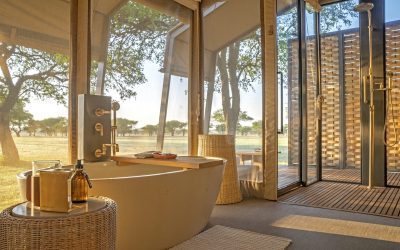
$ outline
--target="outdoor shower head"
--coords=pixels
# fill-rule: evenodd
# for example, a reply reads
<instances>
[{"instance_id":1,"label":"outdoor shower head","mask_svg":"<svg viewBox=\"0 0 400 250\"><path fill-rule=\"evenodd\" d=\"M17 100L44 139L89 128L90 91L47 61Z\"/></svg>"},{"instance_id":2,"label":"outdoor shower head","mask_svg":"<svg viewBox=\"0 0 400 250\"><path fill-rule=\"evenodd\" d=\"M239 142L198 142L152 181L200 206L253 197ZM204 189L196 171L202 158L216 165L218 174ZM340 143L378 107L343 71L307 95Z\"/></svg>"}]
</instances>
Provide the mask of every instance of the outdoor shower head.
<instances>
[{"instance_id":1,"label":"outdoor shower head","mask_svg":"<svg viewBox=\"0 0 400 250\"><path fill-rule=\"evenodd\" d=\"M356 5L353 10L357 12L361 12L370 11L373 9L374 5L373 3L361 3L357 5Z\"/></svg>"}]
</instances>

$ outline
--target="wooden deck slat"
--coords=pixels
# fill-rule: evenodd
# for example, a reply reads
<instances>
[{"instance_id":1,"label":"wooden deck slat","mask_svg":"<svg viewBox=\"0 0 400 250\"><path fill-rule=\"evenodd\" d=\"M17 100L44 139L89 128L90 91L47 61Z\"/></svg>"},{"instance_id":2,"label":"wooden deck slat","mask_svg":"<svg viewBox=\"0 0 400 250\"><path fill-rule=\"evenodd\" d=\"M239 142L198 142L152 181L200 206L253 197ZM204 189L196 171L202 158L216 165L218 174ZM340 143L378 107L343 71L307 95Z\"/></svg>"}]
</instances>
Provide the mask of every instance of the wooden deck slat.
<instances>
[{"instance_id":1,"label":"wooden deck slat","mask_svg":"<svg viewBox=\"0 0 400 250\"><path fill-rule=\"evenodd\" d=\"M392 204L393 202L394 204L394 198L396 194L396 193L398 190L393 188L389 190L389 196L386 200L386 201L382 207L381 212L379 213L384 214L386 214L387 213L389 209Z\"/></svg>"},{"instance_id":2,"label":"wooden deck slat","mask_svg":"<svg viewBox=\"0 0 400 250\"><path fill-rule=\"evenodd\" d=\"M371 195L371 199L370 197L369 202L365 203L364 205L360 207L358 211L363 212L369 211L371 209L382 194L383 192L383 190L377 190L374 195Z\"/></svg>"},{"instance_id":3,"label":"wooden deck slat","mask_svg":"<svg viewBox=\"0 0 400 250\"><path fill-rule=\"evenodd\" d=\"M385 203L386 199L388 199L389 195L388 197L388 191L386 190L384 190L382 194L378 199L376 203L373 207L370 208L372 209L368 211L375 214L379 214L380 208L382 207L382 203Z\"/></svg>"},{"instance_id":4,"label":"wooden deck slat","mask_svg":"<svg viewBox=\"0 0 400 250\"><path fill-rule=\"evenodd\" d=\"M364 192L363 188L355 188L351 195L351 196L348 197L346 201L348 202L342 202L339 208L346 210L352 210L353 206L354 205L361 201L360 200L361 196L365 193Z\"/></svg>"},{"instance_id":5,"label":"wooden deck slat","mask_svg":"<svg viewBox=\"0 0 400 250\"><path fill-rule=\"evenodd\" d=\"M400 198L400 190L398 189L397 189L392 199L394 201L386 208L388 209L384 212L387 214L392 215L394 210L398 203L398 201Z\"/></svg>"},{"instance_id":6,"label":"wooden deck slat","mask_svg":"<svg viewBox=\"0 0 400 250\"><path fill-rule=\"evenodd\" d=\"M344 195L347 188L347 185L344 183L337 183L339 184L337 189L335 190L338 192L333 193L333 195L331 199L323 199L326 201L321 202L321 205L324 206L330 206L337 202L339 199L343 198Z\"/></svg>"},{"instance_id":7,"label":"wooden deck slat","mask_svg":"<svg viewBox=\"0 0 400 250\"><path fill-rule=\"evenodd\" d=\"M359 213L363 213L396 218L400 219L400 188L375 188L370 190L366 186L362 186L357 184L345 183L339 183L322 181L306 187L302 187L292 192L282 196L279 200L281 202L292 204L332 209Z\"/></svg>"},{"instance_id":8,"label":"wooden deck slat","mask_svg":"<svg viewBox=\"0 0 400 250\"><path fill-rule=\"evenodd\" d=\"M332 188L332 187L330 184L328 187L329 193L326 194L333 198L335 197L339 197L343 194L343 190L344 190L346 185L344 183L340 183L337 188ZM320 196L317 204L325 205L325 203L333 202L332 201L332 199L326 199L322 196ZM323 190L321 190L321 192L326 192Z\"/></svg>"},{"instance_id":9,"label":"wooden deck slat","mask_svg":"<svg viewBox=\"0 0 400 250\"><path fill-rule=\"evenodd\" d=\"M351 200L354 194L358 192L358 189L356 187L359 185L348 185L348 187L349 191L337 202L334 205L333 203L333 207L339 209L343 209L343 206L347 205L346 200ZM335 183L331 184L334 185L334 184Z\"/></svg>"}]
</instances>

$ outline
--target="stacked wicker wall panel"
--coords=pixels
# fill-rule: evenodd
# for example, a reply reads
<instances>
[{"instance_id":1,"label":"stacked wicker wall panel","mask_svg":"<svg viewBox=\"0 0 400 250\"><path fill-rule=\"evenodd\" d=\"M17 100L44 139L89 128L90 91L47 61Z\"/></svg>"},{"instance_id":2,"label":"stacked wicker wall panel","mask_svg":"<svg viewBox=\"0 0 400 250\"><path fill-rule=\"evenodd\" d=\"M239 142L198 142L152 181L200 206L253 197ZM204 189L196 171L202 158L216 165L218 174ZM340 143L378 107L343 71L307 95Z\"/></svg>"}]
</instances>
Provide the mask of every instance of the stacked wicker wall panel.
<instances>
[{"instance_id":1,"label":"stacked wicker wall panel","mask_svg":"<svg viewBox=\"0 0 400 250\"><path fill-rule=\"evenodd\" d=\"M358 29L356 32L346 33L343 35L344 61L345 66L344 67L345 91L345 117L346 129L345 133L346 139L346 166L349 167L361 168L361 125L360 102L361 95L359 70L360 66L359 35Z\"/></svg>"},{"instance_id":2,"label":"stacked wicker wall panel","mask_svg":"<svg viewBox=\"0 0 400 250\"><path fill-rule=\"evenodd\" d=\"M337 35L330 35L321 37L321 88L322 95L324 98L324 102L322 106L322 127L321 142L322 166L326 167L337 166L339 165L340 149L340 116L339 87L340 89L339 80L339 39Z\"/></svg>"},{"instance_id":3,"label":"stacked wicker wall panel","mask_svg":"<svg viewBox=\"0 0 400 250\"><path fill-rule=\"evenodd\" d=\"M361 122L360 105L361 101L359 33L358 28L325 34L321 38L321 69L322 93L324 100L322 111L322 133L321 137L322 163L324 167L340 167L340 140L345 140L345 162L344 167L361 168ZM289 44L289 84L290 88L289 95L290 106L289 111L289 148L290 160L297 163L299 158L299 104L298 53L297 40L291 40ZM386 24L386 69L394 74L392 95L393 99L395 122L400 137L400 20ZM316 67L311 56L307 59L307 108L308 118L307 122L308 128L308 164L314 164L316 157L316 140L315 86L315 82L313 77ZM390 171L400 169L400 144L393 147L387 147L387 166ZM343 77L344 86L340 86L339 67L339 56L341 52L344 58ZM340 87L345 90L344 97L344 118L340 120ZM387 131L388 144L393 144L395 140L394 132L391 126ZM312 56L315 44L307 41L307 54ZM341 139L340 128L341 122L345 122L345 131ZM343 44L339 46L340 36ZM390 112L387 120L391 120ZM342 46L343 50L339 51Z\"/></svg>"}]
</instances>

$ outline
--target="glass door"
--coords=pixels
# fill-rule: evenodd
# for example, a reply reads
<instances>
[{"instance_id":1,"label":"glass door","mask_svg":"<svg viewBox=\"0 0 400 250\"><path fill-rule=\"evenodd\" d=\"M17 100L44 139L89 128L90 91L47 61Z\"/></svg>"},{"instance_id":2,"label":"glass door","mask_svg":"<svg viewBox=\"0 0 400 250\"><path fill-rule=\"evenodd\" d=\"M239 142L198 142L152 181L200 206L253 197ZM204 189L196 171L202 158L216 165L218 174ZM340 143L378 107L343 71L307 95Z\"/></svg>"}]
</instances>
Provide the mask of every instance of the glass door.
<instances>
[{"instance_id":1,"label":"glass door","mask_svg":"<svg viewBox=\"0 0 400 250\"><path fill-rule=\"evenodd\" d=\"M278 98L279 102L278 107L278 125L279 129L278 144L278 190L289 188L294 185L299 185L300 181L300 165L301 153L300 149L301 145L300 140L301 133L300 126L300 93L300 73L299 64L300 54L298 20L298 0L292 0L290 1L277 1L277 36L278 58L278 87Z\"/></svg>"},{"instance_id":2,"label":"glass door","mask_svg":"<svg viewBox=\"0 0 400 250\"><path fill-rule=\"evenodd\" d=\"M307 132L305 134L306 148L302 150L306 155L306 162L307 169L306 173L303 177L303 180L307 185L317 181L318 163L318 153L319 131L318 127L319 115L319 108L317 98L319 94L318 77L318 54L317 25L316 27L317 19L317 14L307 2L305 8L305 52L306 61L304 66L306 70L302 73L306 73L303 84L303 88L305 88L306 96L306 110L303 109L304 114L302 119L306 119L306 125L303 129Z\"/></svg>"},{"instance_id":3,"label":"glass door","mask_svg":"<svg viewBox=\"0 0 400 250\"><path fill-rule=\"evenodd\" d=\"M386 40L386 71L387 73L391 72L393 74L392 83L392 92L386 94L386 101L387 105L386 113L387 117L386 122L386 142L387 146L386 151L387 166L386 171L386 184L390 186L400 186L400 153L399 149L400 147L399 142L396 142L396 133L398 140L400 137L398 128L400 123L400 75L400 62L399 58L400 50L400 13L398 10L400 7L400 1L396 0L386 0L385 5L385 24L386 34L385 32Z\"/></svg>"},{"instance_id":4,"label":"glass door","mask_svg":"<svg viewBox=\"0 0 400 250\"><path fill-rule=\"evenodd\" d=\"M322 176L322 180L349 182L361 183L361 118L360 99L361 95L359 71L360 67L359 19L359 14L352 9L358 4L358 0L350 0L323 6L320 16L321 58L321 90L324 101L322 107L321 148Z\"/></svg>"}]
</instances>

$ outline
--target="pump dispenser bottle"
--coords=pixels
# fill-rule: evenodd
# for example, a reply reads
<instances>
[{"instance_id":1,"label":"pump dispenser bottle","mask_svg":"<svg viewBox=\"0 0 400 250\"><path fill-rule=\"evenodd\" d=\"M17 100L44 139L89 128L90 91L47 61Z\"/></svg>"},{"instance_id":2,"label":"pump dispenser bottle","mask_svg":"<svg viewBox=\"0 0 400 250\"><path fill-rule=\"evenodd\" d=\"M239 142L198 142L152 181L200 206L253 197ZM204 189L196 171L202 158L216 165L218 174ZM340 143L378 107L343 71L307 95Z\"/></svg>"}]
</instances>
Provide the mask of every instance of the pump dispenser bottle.
<instances>
[{"instance_id":1,"label":"pump dispenser bottle","mask_svg":"<svg viewBox=\"0 0 400 250\"><path fill-rule=\"evenodd\" d=\"M75 166L75 172L72 177L71 182L71 194L72 202L77 203L82 203L87 201L88 199L88 188L92 187L90 180L87 174L83 170L83 166L81 162L81 160L78 160L76 165Z\"/></svg>"}]
</instances>

